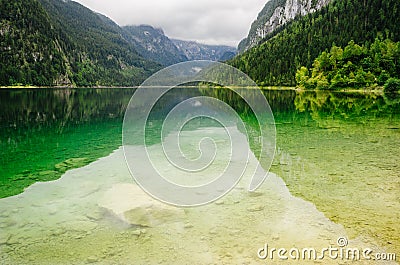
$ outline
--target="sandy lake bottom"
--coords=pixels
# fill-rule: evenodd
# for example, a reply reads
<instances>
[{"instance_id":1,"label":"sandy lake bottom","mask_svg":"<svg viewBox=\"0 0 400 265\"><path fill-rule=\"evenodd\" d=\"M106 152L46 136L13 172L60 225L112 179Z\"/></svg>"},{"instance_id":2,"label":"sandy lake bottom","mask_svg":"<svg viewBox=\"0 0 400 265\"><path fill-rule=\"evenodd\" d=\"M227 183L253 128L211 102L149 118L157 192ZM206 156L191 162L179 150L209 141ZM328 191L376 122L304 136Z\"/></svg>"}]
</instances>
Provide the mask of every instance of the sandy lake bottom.
<instances>
[{"instance_id":1,"label":"sandy lake bottom","mask_svg":"<svg viewBox=\"0 0 400 265\"><path fill-rule=\"evenodd\" d=\"M373 238L366 235L349 235L343 226L332 222L311 203L291 195L284 181L274 173L270 173L261 187L255 192L249 193L246 188L257 160L252 156L242 180L229 194L213 203L201 207L187 208L178 208L165 205L151 198L137 187L131 177L124 159L122 147L108 156L81 168L67 171L60 180L35 184L26 189L22 194L0 200L0 207L2 211L0 215L0 255L2 264L168 264L314 264L350 264L354 262L339 258L334 259L325 255L324 259L316 260L301 257L301 251L305 248L314 248L320 257L323 248L338 248L338 238L348 239L348 245L342 248L372 249L375 253L388 251ZM264 260L259 258L257 252L266 245L270 248L300 249L300 257L281 261L278 256L269 256ZM393 264L387 261L376 262L361 260L356 264ZM128 209L136 216L130 219ZM139 153L144 151L139 147L135 147ZM144 218L137 218L142 213Z\"/></svg>"}]
</instances>

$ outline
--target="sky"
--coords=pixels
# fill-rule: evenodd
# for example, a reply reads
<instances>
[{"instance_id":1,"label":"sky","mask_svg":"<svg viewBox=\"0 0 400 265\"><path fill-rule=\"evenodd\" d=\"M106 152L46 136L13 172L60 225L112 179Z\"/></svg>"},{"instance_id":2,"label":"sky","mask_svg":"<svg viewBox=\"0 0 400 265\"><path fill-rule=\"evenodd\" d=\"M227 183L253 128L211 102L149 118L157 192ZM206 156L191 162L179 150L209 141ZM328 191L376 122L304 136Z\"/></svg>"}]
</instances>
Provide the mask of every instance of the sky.
<instances>
[{"instance_id":1,"label":"sky","mask_svg":"<svg viewBox=\"0 0 400 265\"><path fill-rule=\"evenodd\" d=\"M121 26L147 24L157 27L161 27L168 37L185 40L193 40L201 43L237 46L240 40L247 36L250 26L264 6L267 0L110 0L74 0L95 11L105 15L113 20Z\"/></svg>"}]
</instances>

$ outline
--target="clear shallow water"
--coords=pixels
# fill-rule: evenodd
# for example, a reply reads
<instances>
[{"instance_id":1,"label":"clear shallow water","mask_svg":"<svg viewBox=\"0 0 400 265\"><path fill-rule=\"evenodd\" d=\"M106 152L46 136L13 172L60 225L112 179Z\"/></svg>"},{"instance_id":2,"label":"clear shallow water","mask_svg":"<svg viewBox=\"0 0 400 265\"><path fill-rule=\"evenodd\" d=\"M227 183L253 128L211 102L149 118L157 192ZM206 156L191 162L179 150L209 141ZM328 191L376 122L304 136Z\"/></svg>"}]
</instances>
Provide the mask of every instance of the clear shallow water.
<instances>
[{"instance_id":1,"label":"clear shallow water","mask_svg":"<svg viewBox=\"0 0 400 265\"><path fill-rule=\"evenodd\" d=\"M282 120L282 124L278 126L278 145L281 149L271 170L281 176L288 185L293 195L298 196L312 202L330 219L344 225L351 236L362 235L368 235L376 239L393 251L399 253L400 228L398 220L400 216L400 170L398 160L400 156L400 134L399 105L378 95L346 94L321 93L301 93L296 96L295 103L296 109L308 114L312 119L299 119L297 115Z\"/></svg>"},{"instance_id":2,"label":"clear shallow water","mask_svg":"<svg viewBox=\"0 0 400 265\"><path fill-rule=\"evenodd\" d=\"M133 184L119 148L121 141L121 125L124 109L133 91L121 89L96 90L68 90L0 91L2 112L1 129L1 169L2 197L17 193L35 181L57 178L68 169L85 165L116 150L113 154L78 170L68 171L60 181L34 185L21 195L0 200L1 214L1 255L5 263L79 263L92 262L109 263L135 261L140 264L171 263L230 263L238 261L250 263L257 262L256 250L269 242L277 247L315 247L334 245L338 236L347 236L355 246L367 246L391 252L399 251L399 173L398 162L400 142L399 104L380 96L363 94L280 91L266 91L265 94L274 112L277 129L277 155L271 170L280 177L271 176L256 195L250 195L240 187L220 202L201 208L189 209L177 220L152 227L138 233L138 228L127 225L118 218L104 212L101 206L114 185ZM246 126L251 135L257 136L252 115L238 98L222 89L190 89L175 90L161 101L152 118L153 132L146 140L148 145L158 146L157 130L164 113L182 99L200 95L215 96L231 104L246 122ZM257 147L250 136L250 147L257 155ZM192 137L200 132L194 129Z\"/></svg>"}]
</instances>

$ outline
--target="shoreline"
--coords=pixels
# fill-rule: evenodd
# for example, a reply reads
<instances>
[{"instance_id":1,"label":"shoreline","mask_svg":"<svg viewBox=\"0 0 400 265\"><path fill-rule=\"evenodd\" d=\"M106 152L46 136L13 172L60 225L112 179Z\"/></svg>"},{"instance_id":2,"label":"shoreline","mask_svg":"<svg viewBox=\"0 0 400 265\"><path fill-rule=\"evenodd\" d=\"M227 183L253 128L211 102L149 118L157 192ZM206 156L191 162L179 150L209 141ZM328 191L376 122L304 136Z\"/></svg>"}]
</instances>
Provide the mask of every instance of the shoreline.
<instances>
[{"instance_id":1,"label":"shoreline","mask_svg":"<svg viewBox=\"0 0 400 265\"><path fill-rule=\"evenodd\" d=\"M263 91L286 91L309 92L324 92L351 93L360 93L367 94L371 93L376 94L383 94L384 92L382 87L378 87L374 89L370 88L354 89L356 88L346 88L338 90L334 89L320 90L315 90L305 89L295 86L263 86L251 87L229 86L226 88L243 89L259 89ZM47 89L55 89L53 90L62 89L72 89L70 90L79 89L129 89L148 88L150 89L155 87L133 86L102 86L86 87L64 86L32 86L0 86L0 90L24 90ZM195 86L187 85L179 87L190 88L210 88L210 86ZM215 86L214 88L218 89L225 88L220 86ZM159 87L165 87L163 86L156 86Z\"/></svg>"}]
</instances>

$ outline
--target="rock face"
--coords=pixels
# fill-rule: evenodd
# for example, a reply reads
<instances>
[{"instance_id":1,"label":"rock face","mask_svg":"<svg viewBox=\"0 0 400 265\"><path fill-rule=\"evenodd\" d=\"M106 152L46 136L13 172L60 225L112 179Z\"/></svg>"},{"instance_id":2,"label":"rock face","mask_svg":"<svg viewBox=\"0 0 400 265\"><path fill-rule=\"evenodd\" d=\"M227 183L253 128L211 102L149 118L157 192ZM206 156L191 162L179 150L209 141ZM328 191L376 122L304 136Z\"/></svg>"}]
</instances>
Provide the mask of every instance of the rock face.
<instances>
[{"instance_id":1,"label":"rock face","mask_svg":"<svg viewBox=\"0 0 400 265\"><path fill-rule=\"evenodd\" d=\"M262 39L279 27L298 16L303 16L316 11L327 5L332 0L271 0L266 3L263 9L259 14L257 18L253 23L247 37L241 41L238 47L239 52L243 52L257 44Z\"/></svg>"},{"instance_id":2,"label":"rock face","mask_svg":"<svg viewBox=\"0 0 400 265\"><path fill-rule=\"evenodd\" d=\"M165 223L183 221L185 216L185 213L183 209L167 205L154 199L144 192L141 188L134 184L115 184L111 189L106 192L103 201L98 205L102 208L109 214L130 225L145 227L153 227Z\"/></svg>"},{"instance_id":3,"label":"rock face","mask_svg":"<svg viewBox=\"0 0 400 265\"><path fill-rule=\"evenodd\" d=\"M124 33L124 37L133 43L136 49L144 58L152 60L166 66L181 62L193 60L205 60L222 61L230 59L234 57L236 53L236 48L222 45L207 45L198 43L194 41L187 41L171 39L166 35L162 29L153 27L149 25L141 25L137 26L127 26L123 27Z\"/></svg>"},{"instance_id":4,"label":"rock face","mask_svg":"<svg viewBox=\"0 0 400 265\"><path fill-rule=\"evenodd\" d=\"M236 55L236 48L222 45L211 45L201 44L197 42L193 41L187 41L172 39L176 46L181 52L183 54L190 60L205 60L222 61L230 59Z\"/></svg>"},{"instance_id":5,"label":"rock face","mask_svg":"<svg viewBox=\"0 0 400 265\"><path fill-rule=\"evenodd\" d=\"M149 25L141 25L137 26L126 26L122 28L125 32L125 37L134 43L137 50L143 57L147 58L160 63L163 65L170 65L188 60L186 56L180 52L175 45L164 33L162 29L156 28Z\"/></svg>"}]
</instances>

